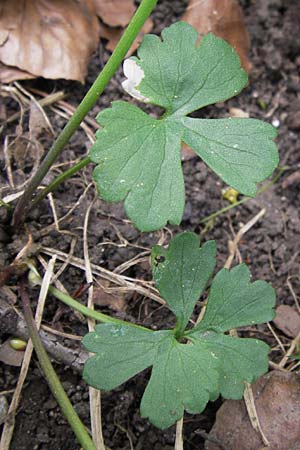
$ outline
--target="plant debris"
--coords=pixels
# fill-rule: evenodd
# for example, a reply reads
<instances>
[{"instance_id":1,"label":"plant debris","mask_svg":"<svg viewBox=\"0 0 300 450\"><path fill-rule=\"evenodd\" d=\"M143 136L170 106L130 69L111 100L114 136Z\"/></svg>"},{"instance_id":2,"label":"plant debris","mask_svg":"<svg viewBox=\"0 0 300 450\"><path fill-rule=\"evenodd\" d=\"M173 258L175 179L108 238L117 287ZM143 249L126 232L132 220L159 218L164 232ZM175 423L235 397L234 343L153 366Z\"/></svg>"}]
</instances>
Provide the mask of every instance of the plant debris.
<instances>
[{"instance_id":1,"label":"plant debris","mask_svg":"<svg viewBox=\"0 0 300 450\"><path fill-rule=\"evenodd\" d=\"M84 82L88 63L91 55L96 50L99 36L99 27L92 0L79 1L71 0L43 0L26 0L22 2L18 0L2 0L0 7L0 61L4 67L0 68L0 81L8 82L25 77L31 78L40 76L51 79L62 78Z\"/></svg>"},{"instance_id":2,"label":"plant debris","mask_svg":"<svg viewBox=\"0 0 300 450\"><path fill-rule=\"evenodd\" d=\"M268 450L295 450L299 448L300 434L300 374L294 373L286 373L278 371L273 371L259 379L253 387L254 399L260 423L264 433L270 443ZM243 401L238 401L226 400L217 413L217 420L210 433L209 436L221 443L226 450L258 450L264 447L259 435L252 427ZM222 450L219 446L207 440L205 450Z\"/></svg>"},{"instance_id":3,"label":"plant debris","mask_svg":"<svg viewBox=\"0 0 300 450\"><path fill-rule=\"evenodd\" d=\"M196 0L190 0L186 12L181 19L191 24L198 32L201 37L210 32L211 32L227 41L236 51L240 57L244 69L249 72L251 68L251 64L248 58L248 54L250 47L250 38L244 22L243 12L237 0L206 0L202 1Z\"/></svg>"}]
</instances>

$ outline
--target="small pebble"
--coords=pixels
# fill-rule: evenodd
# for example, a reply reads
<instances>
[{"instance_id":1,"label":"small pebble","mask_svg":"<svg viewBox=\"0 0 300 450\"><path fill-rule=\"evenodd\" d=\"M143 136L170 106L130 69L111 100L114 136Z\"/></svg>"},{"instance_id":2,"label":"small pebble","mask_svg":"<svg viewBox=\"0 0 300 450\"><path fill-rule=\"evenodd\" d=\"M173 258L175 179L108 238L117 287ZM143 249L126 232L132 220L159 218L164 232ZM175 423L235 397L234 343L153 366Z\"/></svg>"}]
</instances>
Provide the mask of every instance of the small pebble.
<instances>
[{"instance_id":1,"label":"small pebble","mask_svg":"<svg viewBox=\"0 0 300 450\"><path fill-rule=\"evenodd\" d=\"M272 125L276 128L278 128L280 125L280 121L278 119L274 119L272 122Z\"/></svg>"}]
</instances>

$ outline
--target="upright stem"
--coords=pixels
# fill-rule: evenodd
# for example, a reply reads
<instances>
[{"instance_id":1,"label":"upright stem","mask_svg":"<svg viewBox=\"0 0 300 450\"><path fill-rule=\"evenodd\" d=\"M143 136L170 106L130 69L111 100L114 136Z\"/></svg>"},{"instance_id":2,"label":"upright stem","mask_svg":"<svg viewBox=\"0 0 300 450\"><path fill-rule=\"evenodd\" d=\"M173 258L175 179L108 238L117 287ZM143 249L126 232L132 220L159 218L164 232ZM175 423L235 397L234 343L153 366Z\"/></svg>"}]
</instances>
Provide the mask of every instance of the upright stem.
<instances>
[{"instance_id":1,"label":"upright stem","mask_svg":"<svg viewBox=\"0 0 300 450\"><path fill-rule=\"evenodd\" d=\"M32 179L16 206L12 224L16 227L24 220L27 212L30 208L32 196L54 162L61 153L63 149L77 129L84 118L94 105L126 55L128 51L141 29L146 20L149 16L154 8L158 0L143 0L139 6L111 56L101 72L75 111L73 115L59 135L44 159L40 167Z\"/></svg>"},{"instance_id":2,"label":"upright stem","mask_svg":"<svg viewBox=\"0 0 300 450\"><path fill-rule=\"evenodd\" d=\"M32 313L29 298L25 288L25 284L23 280L20 289L20 294L23 305L24 315L28 329L29 334L32 340L33 345L40 364L47 380L50 388L60 407L81 445L84 450L96 450L94 445L84 425L79 418L66 394L62 385L56 373L44 348L38 333Z\"/></svg>"}]
</instances>

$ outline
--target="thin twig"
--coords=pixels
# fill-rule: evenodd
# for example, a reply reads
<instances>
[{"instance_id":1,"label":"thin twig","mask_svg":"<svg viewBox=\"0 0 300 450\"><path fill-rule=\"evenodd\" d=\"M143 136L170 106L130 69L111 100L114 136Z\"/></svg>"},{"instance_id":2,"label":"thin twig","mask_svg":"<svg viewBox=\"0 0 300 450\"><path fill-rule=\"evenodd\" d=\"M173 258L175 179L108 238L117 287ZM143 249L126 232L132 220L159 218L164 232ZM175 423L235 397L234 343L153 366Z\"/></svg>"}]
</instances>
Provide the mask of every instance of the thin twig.
<instances>
[{"instance_id":1,"label":"thin twig","mask_svg":"<svg viewBox=\"0 0 300 450\"><path fill-rule=\"evenodd\" d=\"M255 225L258 220L265 214L266 210L264 207L262 210L243 226L238 232L232 242L230 239L228 243L229 251L229 255L223 267L228 269L230 268L234 258L239 242L244 234L251 228Z\"/></svg>"},{"instance_id":2,"label":"thin twig","mask_svg":"<svg viewBox=\"0 0 300 450\"><path fill-rule=\"evenodd\" d=\"M105 450L105 448L102 430L101 407L101 391L89 386L90 405L91 427L93 440L97 449L98 450ZM94 309L93 296L93 278L89 256L87 235L90 212L94 202L91 202L87 209L84 221L83 234L83 248L85 265L86 279L87 283L91 285L88 290L88 308ZM93 331L95 327L95 320L88 317L88 327L89 331Z\"/></svg>"},{"instance_id":3,"label":"thin twig","mask_svg":"<svg viewBox=\"0 0 300 450\"><path fill-rule=\"evenodd\" d=\"M300 331L295 338L292 341L289 348L282 359L279 364L279 367L284 368L284 367L289 359L289 358L293 353L300 341Z\"/></svg>"},{"instance_id":4,"label":"thin twig","mask_svg":"<svg viewBox=\"0 0 300 450\"><path fill-rule=\"evenodd\" d=\"M176 434L175 445L174 450L184 450L183 433L183 416L181 419L176 422Z\"/></svg>"}]
</instances>

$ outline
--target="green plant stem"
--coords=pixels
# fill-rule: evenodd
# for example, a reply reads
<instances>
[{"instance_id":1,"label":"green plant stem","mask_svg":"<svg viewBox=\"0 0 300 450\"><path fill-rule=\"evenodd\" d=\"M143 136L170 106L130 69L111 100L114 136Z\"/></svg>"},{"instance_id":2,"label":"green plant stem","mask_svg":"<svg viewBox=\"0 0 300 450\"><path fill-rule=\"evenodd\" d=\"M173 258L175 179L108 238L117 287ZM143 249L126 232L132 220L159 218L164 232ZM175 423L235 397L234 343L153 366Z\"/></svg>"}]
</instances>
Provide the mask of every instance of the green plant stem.
<instances>
[{"instance_id":1,"label":"green plant stem","mask_svg":"<svg viewBox=\"0 0 300 450\"><path fill-rule=\"evenodd\" d=\"M86 158L81 159L78 163L71 167L67 170L57 177L36 196L32 202L32 206L36 205L37 204L46 197L46 196L49 192L53 192L61 183L68 179L83 168L84 167L91 163L91 161L89 157L84 157Z\"/></svg>"},{"instance_id":2,"label":"green plant stem","mask_svg":"<svg viewBox=\"0 0 300 450\"><path fill-rule=\"evenodd\" d=\"M254 198L251 197L243 197L242 199L233 204L227 206L206 217L200 221L200 225L208 222L215 218L232 209L240 205L245 203L250 200ZM270 182L265 185L260 189L258 191L256 196L260 195L270 188L271 186L275 184L285 171L289 169L289 166L278 167L278 172Z\"/></svg>"},{"instance_id":3,"label":"green plant stem","mask_svg":"<svg viewBox=\"0 0 300 450\"><path fill-rule=\"evenodd\" d=\"M67 294L64 293L58 289L51 285L50 284L48 291L56 298L61 301L68 306L81 313L85 316L93 319L99 322L106 323L112 323L129 326L145 330L151 332L152 330L142 326L134 324L130 322L124 321L120 319L117 319L87 307L76 300ZM32 284L37 285L41 285L42 280L38 272L34 266L31 263L27 265L30 267L29 280Z\"/></svg>"},{"instance_id":4,"label":"green plant stem","mask_svg":"<svg viewBox=\"0 0 300 450\"><path fill-rule=\"evenodd\" d=\"M77 129L84 118L94 105L126 55L146 20L149 16L154 8L158 0L143 0L136 11L129 24L108 61L99 75L70 119L53 144L38 170L32 179L16 206L13 219L13 225L17 227L25 220L26 212L30 209L32 196L52 165Z\"/></svg>"},{"instance_id":5,"label":"green plant stem","mask_svg":"<svg viewBox=\"0 0 300 450\"><path fill-rule=\"evenodd\" d=\"M60 301L83 314L85 316L94 319L99 322L106 323L112 323L129 326L145 330L148 331L152 331L149 329L129 322L114 318L102 313L96 311L87 307L66 294L65 294L53 286L49 286L49 292Z\"/></svg>"},{"instance_id":6,"label":"green plant stem","mask_svg":"<svg viewBox=\"0 0 300 450\"><path fill-rule=\"evenodd\" d=\"M81 445L84 450L96 450L96 449L84 425L79 418L72 405L56 373L44 348L38 333L33 316L28 295L25 286L25 281L21 282L20 293L23 306L24 315L30 337L40 364L47 380L50 388L62 411Z\"/></svg>"}]
</instances>

